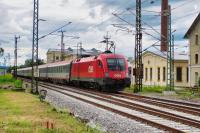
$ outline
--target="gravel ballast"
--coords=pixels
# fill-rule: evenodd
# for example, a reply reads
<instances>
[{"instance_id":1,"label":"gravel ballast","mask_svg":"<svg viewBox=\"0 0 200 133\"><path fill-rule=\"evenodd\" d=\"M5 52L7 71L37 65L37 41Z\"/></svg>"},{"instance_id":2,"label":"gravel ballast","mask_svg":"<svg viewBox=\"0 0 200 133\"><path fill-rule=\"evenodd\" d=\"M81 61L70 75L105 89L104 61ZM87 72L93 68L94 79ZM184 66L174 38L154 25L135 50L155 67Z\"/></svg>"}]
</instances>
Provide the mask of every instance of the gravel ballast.
<instances>
[{"instance_id":1,"label":"gravel ballast","mask_svg":"<svg viewBox=\"0 0 200 133\"><path fill-rule=\"evenodd\" d=\"M87 121L87 124L92 127L96 128L104 132L126 133L131 133L138 132L136 133L142 132L140 133L147 132L151 132L149 133L158 132L165 132L163 131L155 128L127 118L111 112L104 109L99 108L95 106L70 97L48 89L47 94L45 100L49 103L56 108L60 110L70 110L71 113L75 116L85 121Z\"/></svg>"}]
</instances>

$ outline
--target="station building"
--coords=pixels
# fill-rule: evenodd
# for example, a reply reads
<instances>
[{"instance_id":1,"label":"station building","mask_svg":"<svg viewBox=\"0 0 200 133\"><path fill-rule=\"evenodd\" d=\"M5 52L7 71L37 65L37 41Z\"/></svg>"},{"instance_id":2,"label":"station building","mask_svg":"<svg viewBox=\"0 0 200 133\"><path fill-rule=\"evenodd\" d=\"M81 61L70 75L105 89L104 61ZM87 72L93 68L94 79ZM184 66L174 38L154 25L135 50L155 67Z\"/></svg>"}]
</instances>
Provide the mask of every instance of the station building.
<instances>
[{"instance_id":1,"label":"station building","mask_svg":"<svg viewBox=\"0 0 200 133\"><path fill-rule=\"evenodd\" d=\"M161 52L160 50L154 49L156 50L149 50L144 52L142 56L143 62L143 85L148 86L166 86L167 82L167 53L165 52ZM188 62L188 54L184 53L180 54L176 53L174 53L174 85L178 87L188 87L189 83L189 79ZM133 76L133 72L132 70L131 79L133 85L135 82L135 77ZM131 68L134 68L134 61L132 65L133 67Z\"/></svg>"},{"instance_id":2,"label":"station building","mask_svg":"<svg viewBox=\"0 0 200 133\"><path fill-rule=\"evenodd\" d=\"M190 85L191 87L196 86L198 86L198 82L200 79L200 36L199 38L200 34L200 12L186 33L184 37L185 38L189 39L189 67L190 79L189 77Z\"/></svg>"},{"instance_id":3,"label":"station building","mask_svg":"<svg viewBox=\"0 0 200 133\"><path fill-rule=\"evenodd\" d=\"M78 49L73 49L69 47L68 49L65 49L64 58L66 61L70 61L77 58L77 56L80 56L80 53L82 57L86 57L90 56L97 55L100 53L101 53L101 51L94 48L90 49L83 49L83 47L80 51L80 49L76 50ZM47 53L47 63L52 63L57 62L61 60L61 50L59 49L49 49Z\"/></svg>"}]
</instances>

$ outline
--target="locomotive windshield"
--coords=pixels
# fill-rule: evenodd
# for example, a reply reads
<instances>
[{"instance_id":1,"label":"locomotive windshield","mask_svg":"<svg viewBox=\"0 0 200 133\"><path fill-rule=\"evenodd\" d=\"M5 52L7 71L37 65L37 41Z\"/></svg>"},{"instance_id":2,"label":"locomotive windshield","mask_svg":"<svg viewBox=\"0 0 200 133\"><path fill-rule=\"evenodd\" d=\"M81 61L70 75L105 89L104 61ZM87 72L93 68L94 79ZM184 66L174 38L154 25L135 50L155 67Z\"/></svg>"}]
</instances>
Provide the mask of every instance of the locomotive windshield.
<instances>
[{"instance_id":1,"label":"locomotive windshield","mask_svg":"<svg viewBox=\"0 0 200 133\"><path fill-rule=\"evenodd\" d=\"M124 59L120 58L108 58L107 61L108 70L117 71L124 71L125 69L125 63Z\"/></svg>"}]
</instances>

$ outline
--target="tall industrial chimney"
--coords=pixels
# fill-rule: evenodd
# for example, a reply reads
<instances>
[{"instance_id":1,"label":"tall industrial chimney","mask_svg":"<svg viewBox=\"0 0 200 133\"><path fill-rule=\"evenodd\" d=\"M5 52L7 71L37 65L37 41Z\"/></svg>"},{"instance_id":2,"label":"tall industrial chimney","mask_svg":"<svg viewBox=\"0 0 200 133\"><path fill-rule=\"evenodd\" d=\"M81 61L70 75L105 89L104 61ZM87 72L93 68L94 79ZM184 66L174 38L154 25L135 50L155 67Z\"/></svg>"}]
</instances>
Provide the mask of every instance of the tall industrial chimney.
<instances>
[{"instance_id":1,"label":"tall industrial chimney","mask_svg":"<svg viewBox=\"0 0 200 133\"><path fill-rule=\"evenodd\" d=\"M160 49L161 48L160 50L163 52L167 51L168 41L168 0L162 0L161 5L161 45Z\"/></svg>"}]
</instances>

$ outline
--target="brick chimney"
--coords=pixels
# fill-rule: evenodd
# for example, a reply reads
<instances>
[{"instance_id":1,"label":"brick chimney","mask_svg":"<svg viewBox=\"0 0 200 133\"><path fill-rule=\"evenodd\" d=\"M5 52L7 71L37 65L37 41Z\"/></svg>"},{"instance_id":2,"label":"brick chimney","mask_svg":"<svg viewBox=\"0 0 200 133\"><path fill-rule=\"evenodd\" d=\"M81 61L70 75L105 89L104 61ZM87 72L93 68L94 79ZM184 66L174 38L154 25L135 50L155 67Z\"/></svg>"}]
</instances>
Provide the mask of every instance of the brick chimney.
<instances>
[{"instance_id":1,"label":"brick chimney","mask_svg":"<svg viewBox=\"0 0 200 133\"><path fill-rule=\"evenodd\" d=\"M167 15L168 7L168 0L162 0L161 5L161 45L160 50L163 52L167 51L168 41L168 19Z\"/></svg>"}]
</instances>

